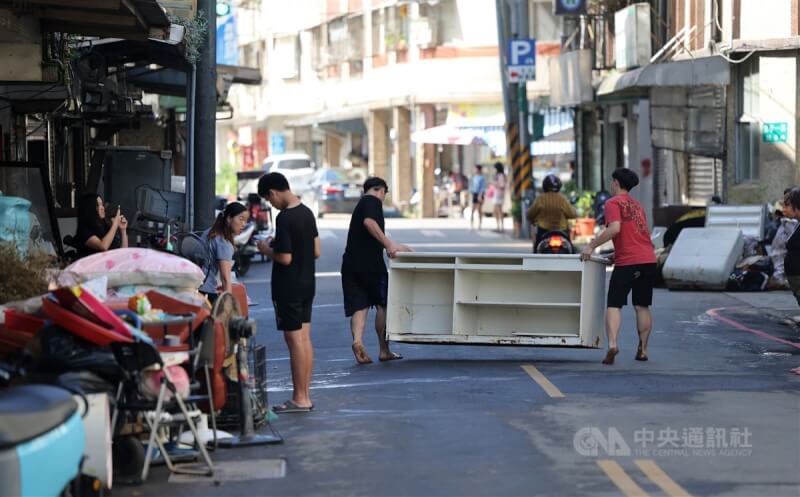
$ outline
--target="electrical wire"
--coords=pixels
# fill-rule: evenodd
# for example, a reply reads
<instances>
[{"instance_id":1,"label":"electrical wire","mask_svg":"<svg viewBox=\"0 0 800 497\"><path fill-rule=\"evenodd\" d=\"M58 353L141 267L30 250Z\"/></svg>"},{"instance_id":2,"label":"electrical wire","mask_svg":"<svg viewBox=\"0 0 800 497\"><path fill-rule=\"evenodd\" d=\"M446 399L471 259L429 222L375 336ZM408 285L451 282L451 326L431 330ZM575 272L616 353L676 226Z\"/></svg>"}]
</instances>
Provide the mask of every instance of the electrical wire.
<instances>
[{"instance_id":1,"label":"electrical wire","mask_svg":"<svg viewBox=\"0 0 800 497\"><path fill-rule=\"evenodd\" d=\"M732 64L740 64L744 62L750 58L754 53L755 55L756 50L753 50L748 53L743 58L736 60L729 57L725 52L721 51L716 55L718 55L727 61ZM724 30L720 24L718 15L714 15L714 22L721 35L724 37ZM719 4L719 0L713 0L714 8L716 14L720 12ZM731 52L728 49L727 53Z\"/></svg>"},{"instance_id":2,"label":"electrical wire","mask_svg":"<svg viewBox=\"0 0 800 497\"><path fill-rule=\"evenodd\" d=\"M26 99L20 99L23 100L30 100L42 95L50 91L60 85L62 83L56 83L32 95ZM4 95L15 93L24 93L30 90L13 90L8 92L4 93ZM12 107L13 103L2 107L0 107L0 111L2 111ZM10 101L13 99L3 99Z\"/></svg>"}]
</instances>

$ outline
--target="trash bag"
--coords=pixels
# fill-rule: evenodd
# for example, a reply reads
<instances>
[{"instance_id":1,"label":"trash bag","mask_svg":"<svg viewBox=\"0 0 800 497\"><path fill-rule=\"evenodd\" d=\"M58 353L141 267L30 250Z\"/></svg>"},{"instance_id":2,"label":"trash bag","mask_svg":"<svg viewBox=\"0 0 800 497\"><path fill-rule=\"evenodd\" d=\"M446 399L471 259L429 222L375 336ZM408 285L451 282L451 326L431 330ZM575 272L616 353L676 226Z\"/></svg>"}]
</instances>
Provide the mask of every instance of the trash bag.
<instances>
[{"instance_id":1,"label":"trash bag","mask_svg":"<svg viewBox=\"0 0 800 497\"><path fill-rule=\"evenodd\" d=\"M769 280L769 275L759 271L754 271L743 269L736 269L731 274L727 282L726 287L726 291L764 291L767 287Z\"/></svg>"},{"instance_id":2,"label":"trash bag","mask_svg":"<svg viewBox=\"0 0 800 497\"><path fill-rule=\"evenodd\" d=\"M774 272L774 265L770 257L763 256L756 262L752 264L748 267L749 270L763 273L768 276L772 276Z\"/></svg>"},{"instance_id":3,"label":"trash bag","mask_svg":"<svg viewBox=\"0 0 800 497\"><path fill-rule=\"evenodd\" d=\"M59 375L57 380L59 385L64 387L71 391L78 391L84 394L101 393L107 393L113 397L115 392L114 385L91 371L71 371Z\"/></svg>"},{"instance_id":4,"label":"trash bag","mask_svg":"<svg viewBox=\"0 0 800 497\"><path fill-rule=\"evenodd\" d=\"M56 372L79 371L91 371L104 379L113 383L117 382L121 373L112 353L107 349L92 344L55 325L50 325L43 328L37 333L40 353L38 368L43 370Z\"/></svg>"}]
</instances>

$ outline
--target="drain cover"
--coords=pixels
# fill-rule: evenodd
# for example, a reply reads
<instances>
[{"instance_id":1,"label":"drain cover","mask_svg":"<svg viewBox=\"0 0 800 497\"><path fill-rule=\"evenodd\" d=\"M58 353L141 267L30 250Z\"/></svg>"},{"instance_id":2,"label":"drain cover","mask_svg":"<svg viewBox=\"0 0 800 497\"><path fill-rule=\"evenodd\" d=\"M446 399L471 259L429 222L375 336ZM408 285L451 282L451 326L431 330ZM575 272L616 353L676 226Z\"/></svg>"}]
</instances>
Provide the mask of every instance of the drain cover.
<instances>
[{"instance_id":1,"label":"drain cover","mask_svg":"<svg viewBox=\"0 0 800 497\"><path fill-rule=\"evenodd\" d=\"M215 473L213 479L207 476L172 473L167 481L170 483L210 483L217 481L222 483L248 481L267 479L285 478L286 472L286 459L260 459L256 460L230 461L217 462L214 465Z\"/></svg>"}]
</instances>

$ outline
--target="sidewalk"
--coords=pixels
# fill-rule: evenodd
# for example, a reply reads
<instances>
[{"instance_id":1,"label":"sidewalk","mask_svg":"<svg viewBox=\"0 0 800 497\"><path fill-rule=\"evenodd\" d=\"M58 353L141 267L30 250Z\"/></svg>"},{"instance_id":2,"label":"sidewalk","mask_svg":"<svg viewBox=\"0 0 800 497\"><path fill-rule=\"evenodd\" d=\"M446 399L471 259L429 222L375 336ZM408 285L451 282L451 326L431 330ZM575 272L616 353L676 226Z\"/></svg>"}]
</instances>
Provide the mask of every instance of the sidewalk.
<instances>
[{"instance_id":1,"label":"sidewalk","mask_svg":"<svg viewBox=\"0 0 800 497\"><path fill-rule=\"evenodd\" d=\"M785 290L777 291L753 292L725 292L726 296L742 302L756 309L766 315L781 322L788 324L787 320L796 321L800 321L800 308L791 291Z\"/></svg>"}]
</instances>

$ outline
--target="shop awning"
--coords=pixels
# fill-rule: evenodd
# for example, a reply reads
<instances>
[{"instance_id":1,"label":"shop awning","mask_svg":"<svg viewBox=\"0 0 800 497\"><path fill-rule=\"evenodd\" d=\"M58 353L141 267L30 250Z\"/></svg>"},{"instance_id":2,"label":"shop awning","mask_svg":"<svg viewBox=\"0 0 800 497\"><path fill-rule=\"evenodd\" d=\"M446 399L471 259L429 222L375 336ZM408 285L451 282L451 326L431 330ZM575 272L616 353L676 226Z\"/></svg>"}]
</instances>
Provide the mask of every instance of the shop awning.
<instances>
[{"instance_id":1,"label":"shop awning","mask_svg":"<svg viewBox=\"0 0 800 497\"><path fill-rule=\"evenodd\" d=\"M463 127L458 127L450 125L442 125L414 132L411 136L411 140L417 143L432 144L455 145L467 145L476 144L485 145L489 143L484 138L484 133L479 129Z\"/></svg>"},{"instance_id":2,"label":"shop awning","mask_svg":"<svg viewBox=\"0 0 800 497\"><path fill-rule=\"evenodd\" d=\"M555 142L574 142L575 138L574 127L570 126L545 136L542 141Z\"/></svg>"},{"instance_id":3,"label":"shop awning","mask_svg":"<svg viewBox=\"0 0 800 497\"><path fill-rule=\"evenodd\" d=\"M107 37L112 36L133 39L157 38L162 39L168 38L170 30L170 23L165 10L157 0L136 0L116 1L96 0L90 1L38 0L27 0L22 2L13 0L0 0L0 8L7 8L18 14L31 14L42 21L42 27L45 31L71 33L89 36Z\"/></svg>"},{"instance_id":4,"label":"shop awning","mask_svg":"<svg viewBox=\"0 0 800 497\"><path fill-rule=\"evenodd\" d=\"M730 84L730 64L720 56L713 56L677 61L651 64L641 68L621 73L617 72L612 72L603 79L597 89L598 97L629 93L652 87L682 87L711 85L712 86L724 86Z\"/></svg>"}]
</instances>

